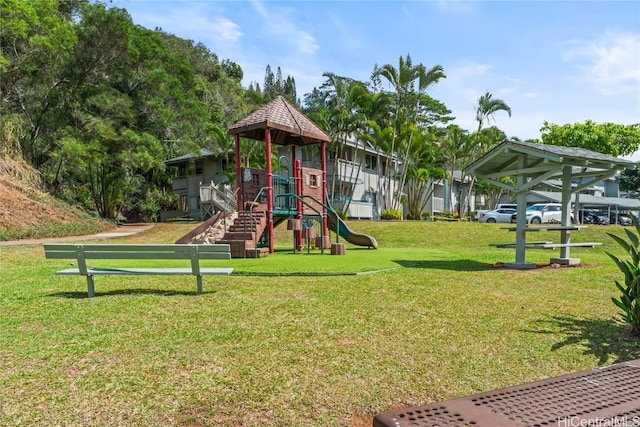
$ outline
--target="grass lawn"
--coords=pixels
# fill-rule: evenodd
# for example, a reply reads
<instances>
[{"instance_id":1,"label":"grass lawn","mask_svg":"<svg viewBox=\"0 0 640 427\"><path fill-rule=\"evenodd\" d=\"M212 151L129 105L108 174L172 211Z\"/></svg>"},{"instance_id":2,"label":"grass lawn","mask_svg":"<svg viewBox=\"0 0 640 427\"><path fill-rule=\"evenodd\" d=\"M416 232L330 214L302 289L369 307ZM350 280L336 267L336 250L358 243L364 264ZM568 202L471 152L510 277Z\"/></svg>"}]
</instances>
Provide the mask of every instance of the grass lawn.
<instances>
[{"instance_id":1,"label":"grass lawn","mask_svg":"<svg viewBox=\"0 0 640 427\"><path fill-rule=\"evenodd\" d=\"M582 266L518 271L491 268L491 263L514 261L515 250L490 247L488 243L512 241L516 236L494 224L431 222L383 222L351 221L351 229L377 237L380 250L347 246L346 256L320 255L318 250L293 254L290 231L277 229L278 251L266 258L211 261L211 265L235 267L234 276L205 276L203 295L195 295L195 278L187 276L97 276L96 298L86 299L86 280L82 277L54 276L56 270L68 267L67 261L45 260L41 246L0 247L0 425L188 426L370 426L373 415L403 405L418 405L638 358L640 343L619 320L610 297L618 295L613 281L622 277L604 251L623 254L606 232L623 233L621 226L591 226L572 235L574 241L603 241L602 247L572 249L572 256L581 258ZM171 243L196 226L192 224L159 224L143 234L112 240L116 243ZM529 250L526 261L543 264L559 254L557 250ZM535 240L558 240L558 233L536 233Z\"/></svg>"}]
</instances>

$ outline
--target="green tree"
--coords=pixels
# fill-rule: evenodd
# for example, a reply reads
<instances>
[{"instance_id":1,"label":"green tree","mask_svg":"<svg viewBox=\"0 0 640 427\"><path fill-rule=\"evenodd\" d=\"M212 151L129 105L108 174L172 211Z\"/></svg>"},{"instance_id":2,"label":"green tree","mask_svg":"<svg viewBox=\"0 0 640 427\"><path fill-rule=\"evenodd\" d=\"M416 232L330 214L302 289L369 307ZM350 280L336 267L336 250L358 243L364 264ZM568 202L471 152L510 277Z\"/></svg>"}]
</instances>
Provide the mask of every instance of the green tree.
<instances>
[{"instance_id":1,"label":"green tree","mask_svg":"<svg viewBox=\"0 0 640 427\"><path fill-rule=\"evenodd\" d=\"M53 140L52 131L57 125L57 108L59 104L58 98L61 87L68 85L68 81L63 77L63 70L76 40L72 15L80 2L61 3L50 1L29 2L17 0L0 0L0 94L2 98L0 105L0 117L16 114L20 123L25 127L20 139L20 146L22 157L37 168L46 160Z\"/></svg>"},{"instance_id":2,"label":"green tree","mask_svg":"<svg viewBox=\"0 0 640 427\"><path fill-rule=\"evenodd\" d=\"M542 144L555 145L570 147L578 147L615 157L629 155L637 151L640 146L640 123L625 125L610 123L599 124L587 119L584 123L557 125L545 121L541 131Z\"/></svg>"},{"instance_id":3,"label":"green tree","mask_svg":"<svg viewBox=\"0 0 640 427\"><path fill-rule=\"evenodd\" d=\"M640 123L629 125L623 125L611 123L598 124L590 120L581 123L558 125L545 122L541 130L543 144L571 147L577 147L586 149L615 157L629 155L637 151L640 145ZM579 193L575 196L574 208L577 212L580 208ZM579 214L574 220L578 221Z\"/></svg>"},{"instance_id":4,"label":"green tree","mask_svg":"<svg viewBox=\"0 0 640 427\"><path fill-rule=\"evenodd\" d=\"M640 192L640 171L637 169L624 169L621 173L617 180L621 189L628 192L636 198Z\"/></svg>"},{"instance_id":5,"label":"green tree","mask_svg":"<svg viewBox=\"0 0 640 427\"><path fill-rule=\"evenodd\" d=\"M262 94L266 102L276 98L278 95L282 95L290 102L295 105L299 105L296 88L295 79L290 76L283 78L281 68L278 67L275 76L269 64L265 70L264 84Z\"/></svg>"}]
</instances>

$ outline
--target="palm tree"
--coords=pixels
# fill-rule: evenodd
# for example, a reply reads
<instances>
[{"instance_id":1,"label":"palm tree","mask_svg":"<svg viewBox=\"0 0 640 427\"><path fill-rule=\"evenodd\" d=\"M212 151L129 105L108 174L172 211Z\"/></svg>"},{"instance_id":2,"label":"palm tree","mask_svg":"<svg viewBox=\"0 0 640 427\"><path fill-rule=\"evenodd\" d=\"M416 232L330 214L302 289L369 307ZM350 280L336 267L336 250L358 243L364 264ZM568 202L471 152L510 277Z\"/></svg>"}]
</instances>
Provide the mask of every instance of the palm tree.
<instances>
[{"instance_id":1,"label":"palm tree","mask_svg":"<svg viewBox=\"0 0 640 427\"><path fill-rule=\"evenodd\" d=\"M397 68L390 64L386 64L374 71L374 76L383 76L393 88L395 92L394 130L390 152L395 153L398 149L398 138L402 129L407 129L407 122L415 122L419 113L420 94L440 79L445 77L442 66L438 65L428 69L422 64L413 65L409 54L406 58L400 57ZM398 189L395 195L388 194L392 199L385 201L385 205L396 207L400 200L399 195L403 188L406 177L406 171L403 171ZM407 138L403 151L405 155L411 151L411 147L414 127L410 127L410 131L406 134ZM391 174L390 162L393 157L389 156L385 162L388 184L390 188ZM417 81L417 89L415 85Z\"/></svg>"},{"instance_id":2,"label":"palm tree","mask_svg":"<svg viewBox=\"0 0 640 427\"><path fill-rule=\"evenodd\" d=\"M483 125L491 123L494 114L500 111L505 111L511 118L511 109L505 101L492 97L494 96L488 91L478 99L478 104L475 108L478 127L473 136L473 150L468 154L473 155L470 159L475 159L481 156L498 143L505 139L505 135L499 129L494 127L495 131L482 133ZM466 213L466 209L469 205L473 187L476 181L476 174L470 174L466 177L463 170L462 185L467 178L469 182L466 196L464 199L464 203L459 199L461 217ZM460 195L463 195L461 190Z\"/></svg>"},{"instance_id":3,"label":"palm tree","mask_svg":"<svg viewBox=\"0 0 640 427\"><path fill-rule=\"evenodd\" d=\"M511 109L502 99L494 99L492 94L488 91L478 99L478 104L475 108L476 114L476 120L478 123L478 127L477 131L479 133L486 121L487 125L493 117L493 115L499 111L505 111L511 118Z\"/></svg>"},{"instance_id":4,"label":"palm tree","mask_svg":"<svg viewBox=\"0 0 640 427\"><path fill-rule=\"evenodd\" d=\"M445 174L443 167L443 160L441 152L435 144L436 135L431 132L423 132L415 133L416 144L407 158L407 164L405 165L407 181L407 197L406 202L408 219L421 219L421 215L426 207L428 201L433 194L434 188L431 184L434 180L441 180Z\"/></svg>"},{"instance_id":5,"label":"palm tree","mask_svg":"<svg viewBox=\"0 0 640 427\"><path fill-rule=\"evenodd\" d=\"M445 163L445 167L447 171L447 177L453 191L454 175L454 171L461 169L463 161L466 162L473 150L473 145L474 139L469 136L468 132L457 125L449 125L446 129L441 139L440 144ZM455 209L452 198L449 196L449 208L452 213ZM461 201L461 189L458 194L458 200ZM449 195L452 193L449 190Z\"/></svg>"},{"instance_id":6,"label":"palm tree","mask_svg":"<svg viewBox=\"0 0 640 427\"><path fill-rule=\"evenodd\" d=\"M416 68L412 66L411 58L408 54L405 60L401 55L399 58L398 69L390 64L386 64L374 71L374 75L381 76L385 78L393 88L395 92L395 104L393 121L395 130L392 136L390 151L389 155L385 161L385 168L387 184L386 185L387 189L391 187L391 160L396 149L396 141L398 134L397 129L400 119L401 111L403 107L403 101L412 84L418 77L418 72ZM392 205L393 199L392 193L388 190L384 202L384 208Z\"/></svg>"},{"instance_id":7,"label":"palm tree","mask_svg":"<svg viewBox=\"0 0 640 427\"><path fill-rule=\"evenodd\" d=\"M390 125L383 127L377 121L369 120L368 123L369 130L365 133L361 133L360 138L364 141L370 143L376 150L378 154L376 165L378 180L376 190L379 195L386 194L388 193L386 186L387 182L384 176L386 176L386 170L384 169L380 160L380 154L385 154L385 157L392 157L391 149L393 142L394 129Z\"/></svg>"},{"instance_id":8,"label":"palm tree","mask_svg":"<svg viewBox=\"0 0 640 427\"><path fill-rule=\"evenodd\" d=\"M422 65L422 64L418 64L418 91L415 95L415 103L412 121L415 124L417 120L420 108L421 95L425 92L427 88L436 83L442 78L445 78L443 67L439 65L437 65L428 70ZM412 126L405 148L403 159L409 159L412 151L413 138L415 126ZM407 168L403 168L403 169L398 190L400 193L405 186L407 174ZM399 203L400 197L396 197L396 203Z\"/></svg>"},{"instance_id":9,"label":"palm tree","mask_svg":"<svg viewBox=\"0 0 640 427\"><path fill-rule=\"evenodd\" d=\"M338 175L346 175L347 168L351 166L349 174L350 179L357 178L360 172L360 164L356 167L355 163L348 165L337 160L345 158L348 149L347 142L350 136L358 134L365 127L365 119L361 111L361 105L367 100L370 95L365 85L353 79L340 76L333 73L327 72L322 75L328 79L321 87L323 92L324 108L329 112L324 116L333 141L334 163L331 194L347 201L345 209L347 209L353 193L353 187L347 187L343 179L338 179ZM355 157L360 148L357 139ZM339 181L339 187L335 187Z\"/></svg>"}]
</instances>

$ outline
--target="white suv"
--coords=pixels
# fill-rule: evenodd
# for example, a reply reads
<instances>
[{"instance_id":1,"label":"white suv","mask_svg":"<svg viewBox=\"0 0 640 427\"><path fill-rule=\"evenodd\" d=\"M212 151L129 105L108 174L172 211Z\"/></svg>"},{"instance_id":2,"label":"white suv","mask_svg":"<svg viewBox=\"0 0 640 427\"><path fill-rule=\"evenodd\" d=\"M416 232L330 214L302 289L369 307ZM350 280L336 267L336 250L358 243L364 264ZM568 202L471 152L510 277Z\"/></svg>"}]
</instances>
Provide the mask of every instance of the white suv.
<instances>
[{"instance_id":1,"label":"white suv","mask_svg":"<svg viewBox=\"0 0 640 427\"><path fill-rule=\"evenodd\" d=\"M558 203L539 203L528 207L526 211L526 222L530 224L551 223L560 223L562 215L562 205ZM511 220L512 224L516 222L516 214L514 214ZM573 222L573 215L571 215L571 219Z\"/></svg>"}]
</instances>

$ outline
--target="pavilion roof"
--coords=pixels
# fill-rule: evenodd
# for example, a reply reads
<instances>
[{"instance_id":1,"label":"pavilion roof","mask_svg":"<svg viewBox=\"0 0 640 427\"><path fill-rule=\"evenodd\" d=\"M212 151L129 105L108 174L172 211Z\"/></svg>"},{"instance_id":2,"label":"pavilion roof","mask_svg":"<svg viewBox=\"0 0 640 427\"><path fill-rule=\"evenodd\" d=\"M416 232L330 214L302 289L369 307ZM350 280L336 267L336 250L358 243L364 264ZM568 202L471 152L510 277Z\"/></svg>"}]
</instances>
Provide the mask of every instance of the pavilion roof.
<instances>
[{"instance_id":1,"label":"pavilion roof","mask_svg":"<svg viewBox=\"0 0 640 427\"><path fill-rule=\"evenodd\" d=\"M265 140L266 129L271 129L271 143L281 145L294 145L303 146L332 141L330 137L312 121L282 96L278 97L238 122L229 127L228 133L255 140Z\"/></svg>"},{"instance_id":2,"label":"pavilion roof","mask_svg":"<svg viewBox=\"0 0 640 427\"><path fill-rule=\"evenodd\" d=\"M571 172L571 178L587 178L581 188L572 188L572 192L578 191L586 185L592 185L614 175L618 171L628 168L635 169L637 164L632 161L614 157L577 147L569 147L539 144L519 141L504 141L482 157L465 168L467 172L477 174L492 183L516 193L529 190L541 182L552 179L563 179L565 168L570 166ZM524 176L527 182L519 184L514 180L510 183L499 180L504 177L515 177ZM526 156L526 164L519 165L520 156ZM563 181L563 186L571 183Z\"/></svg>"}]
</instances>

